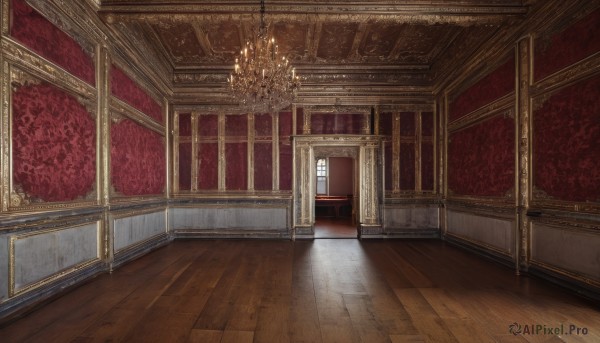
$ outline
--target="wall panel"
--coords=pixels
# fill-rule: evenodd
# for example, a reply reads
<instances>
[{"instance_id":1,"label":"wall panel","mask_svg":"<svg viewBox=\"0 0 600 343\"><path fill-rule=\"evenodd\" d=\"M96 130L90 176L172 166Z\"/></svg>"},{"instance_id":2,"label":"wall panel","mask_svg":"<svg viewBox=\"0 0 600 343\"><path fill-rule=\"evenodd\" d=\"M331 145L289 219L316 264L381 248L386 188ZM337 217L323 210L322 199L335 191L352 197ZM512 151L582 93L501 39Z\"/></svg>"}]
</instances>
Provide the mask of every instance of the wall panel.
<instances>
[{"instance_id":1,"label":"wall panel","mask_svg":"<svg viewBox=\"0 0 600 343\"><path fill-rule=\"evenodd\" d=\"M600 234L596 232L585 231L572 227L551 225L533 222L531 234L532 236L531 259L533 264L541 264L542 268L550 267L562 271L580 278L585 278L593 280L598 285L600 285L600 245Z\"/></svg>"},{"instance_id":2,"label":"wall panel","mask_svg":"<svg viewBox=\"0 0 600 343\"><path fill-rule=\"evenodd\" d=\"M504 219L497 217L491 217L479 214L458 211L447 209L448 234L458 237L472 243L478 244L485 248L510 256L514 255L514 219Z\"/></svg>"},{"instance_id":3,"label":"wall panel","mask_svg":"<svg viewBox=\"0 0 600 343\"><path fill-rule=\"evenodd\" d=\"M113 244L114 252L117 253L122 250L136 245L161 234L165 234L167 230L166 225L166 214L165 210L159 210L155 212L148 212L135 215L122 215L116 214L113 218L113 234L114 240Z\"/></svg>"},{"instance_id":4,"label":"wall panel","mask_svg":"<svg viewBox=\"0 0 600 343\"><path fill-rule=\"evenodd\" d=\"M100 258L100 239L99 222L80 225L63 227L58 229L47 230L11 235L10 240L10 258L9 262L10 274L10 293L14 295L41 286L48 282L64 277L65 273L70 273Z\"/></svg>"}]
</instances>

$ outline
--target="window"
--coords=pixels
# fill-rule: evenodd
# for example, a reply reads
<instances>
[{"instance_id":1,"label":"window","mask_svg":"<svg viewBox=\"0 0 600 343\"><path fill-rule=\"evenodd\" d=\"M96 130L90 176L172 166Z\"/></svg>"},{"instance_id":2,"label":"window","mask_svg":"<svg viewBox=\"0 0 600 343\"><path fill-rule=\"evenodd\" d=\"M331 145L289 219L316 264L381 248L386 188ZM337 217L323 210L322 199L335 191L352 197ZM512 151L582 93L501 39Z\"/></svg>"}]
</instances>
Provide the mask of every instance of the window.
<instances>
[{"instance_id":1,"label":"window","mask_svg":"<svg viewBox=\"0 0 600 343\"><path fill-rule=\"evenodd\" d=\"M316 195L327 195L327 177L328 173L327 166L327 159L318 159L316 165L316 173L317 177L316 188Z\"/></svg>"}]
</instances>

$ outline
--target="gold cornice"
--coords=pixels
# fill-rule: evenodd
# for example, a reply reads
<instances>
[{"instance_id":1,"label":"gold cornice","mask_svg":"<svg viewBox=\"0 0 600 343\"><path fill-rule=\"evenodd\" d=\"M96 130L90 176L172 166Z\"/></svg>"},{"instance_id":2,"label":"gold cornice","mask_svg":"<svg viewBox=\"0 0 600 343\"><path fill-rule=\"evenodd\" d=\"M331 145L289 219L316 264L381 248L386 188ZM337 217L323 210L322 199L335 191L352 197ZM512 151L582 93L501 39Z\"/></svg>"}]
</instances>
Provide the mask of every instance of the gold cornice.
<instances>
[{"instance_id":1,"label":"gold cornice","mask_svg":"<svg viewBox=\"0 0 600 343\"><path fill-rule=\"evenodd\" d=\"M342 2L322 4L315 2L295 2L291 7L289 3L270 2L267 20L274 21L299 22L339 21L346 22L391 22L437 24L447 23L465 26L480 24L505 23L509 18L524 16L527 12L527 7L517 4L500 6L492 5L471 4L467 6L459 4L425 4L421 3L399 4L390 2L373 4L361 3L346 3ZM120 3L113 5L105 3L101 6L99 13L105 18L108 23L139 21L169 21L176 22L193 20L208 21L232 20L237 21L257 21L259 15L257 6L253 4L200 3L190 4L182 3L162 4L154 4L147 0L144 4L134 5L130 3Z\"/></svg>"},{"instance_id":2,"label":"gold cornice","mask_svg":"<svg viewBox=\"0 0 600 343\"><path fill-rule=\"evenodd\" d=\"M129 30L126 25L119 25L118 30L112 30L110 50L113 60L119 61L119 67L127 66L128 76L134 78L140 87L145 88L156 101L164 96L169 97L173 97L172 72L172 66L165 60L161 60L153 50L148 49L144 37L141 37L141 30ZM145 76L148 81L142 82L137 72ZM131 70L136 70L136 73L132 73Z\"/></svg>"},{"instance_id":3,"label":"gold cornice","mask_svg":"<svg viewBox=\"0 0 600 343\"><path fill-rule=\"evenodd\" d=\"M600 72L600 51L590 56L541 80L534 83L531 90L533 97L562 88L575 83L579 81L583 78L588 77Z\"/></svg>"},{"instance_id":4,"label":"gold cornice","mask_svg":"<svg viewBox=\"0 0 600 343\"><path fill-rule=\"evenodd\" d=\"M158 133L162 136L165 136L165 128L162 124L151 118L135 108L119 99L113 96L110 100L110 106L112 121L117 122L123 118L119 116L126 117L138 123L144 127L148 128Z\"/></svg>"},{"instance_id":5,"label":"gold cornice","mask_svg":"<svg viewBox=\"0 0 600 343\"><path fill-rule=\"evenodd\" d=\"M5 60L10 62L13 66L17 66L25 72L35 74L35 78L43 79L51 83L56 84L68 90L72 93L79 95L87 99L93 100L97 98L95 87L94 87L79 79L73 76L59 66L39 56L20 44L7 37L3 37L0 42Z\"/></svg>"},{"instance_id":6,"label":"gold cornice","mask_svg":"<svg viewBox=\"0 0 600 343\"><path fill-rule=\"evenodd\" d=\"M448 124L448 128L449 134L451 134L462 129L469 127L498 115L503 115L507 117L515 118L515 93L514 91L509 94L456 120Z\"/></svg>"}]
</instances>

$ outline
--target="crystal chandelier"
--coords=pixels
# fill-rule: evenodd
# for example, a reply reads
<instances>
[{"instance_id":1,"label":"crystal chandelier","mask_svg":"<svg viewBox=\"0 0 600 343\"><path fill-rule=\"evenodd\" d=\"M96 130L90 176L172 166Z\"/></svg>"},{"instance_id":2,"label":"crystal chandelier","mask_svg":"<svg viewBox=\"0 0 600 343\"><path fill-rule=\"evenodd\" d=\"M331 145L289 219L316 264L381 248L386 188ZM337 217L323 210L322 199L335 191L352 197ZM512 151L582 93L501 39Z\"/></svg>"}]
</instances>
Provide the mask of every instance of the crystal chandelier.
<instances>
[{"instance_id":1,"label":"crystal chandelier","mask_svg":"<svg viewBox=\"0 0 600 343\"><path fill-rule=\"evenodd\" d=\"M235 62L234 70L228 80L230 92L241 108L253 112L264 112L277 111L289 106L294 99L300 85L299 78L289 60L278 54L278 48L274 38L269 39L267 35L267 28L264 21L264 15L265 11L264 0L260 1L260 25L254 42L248 41Z\"/></svg>"}]
</instances>

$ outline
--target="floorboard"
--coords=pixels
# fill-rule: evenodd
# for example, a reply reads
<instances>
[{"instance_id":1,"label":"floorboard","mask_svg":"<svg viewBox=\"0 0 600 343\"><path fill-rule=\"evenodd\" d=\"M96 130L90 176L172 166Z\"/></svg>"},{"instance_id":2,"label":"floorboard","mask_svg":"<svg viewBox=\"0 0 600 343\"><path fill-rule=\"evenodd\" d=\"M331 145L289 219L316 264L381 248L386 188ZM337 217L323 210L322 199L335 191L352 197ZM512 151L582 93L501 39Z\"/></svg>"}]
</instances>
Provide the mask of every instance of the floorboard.
<instances>
[{"instance_id":1,"label":"floorboard","mask_svg":"<svg viewBox=\"0 0 600 343\"><path fill-rule=\"evenodd\" d=\"M539 279L515 275L512 270L440 241L428 240L396 240L318 239L313 241L232 240L184 240L175 242L127 264L109 274L103 274L0 329L0 342L344 342L600 342L600 310L598 306L563 289ZM565 333L512 334L508 327L514 323L524 326L563 327L566 332L573 325L588 330L586 335L569 335Z\"/></svg>"}]
</instances>

